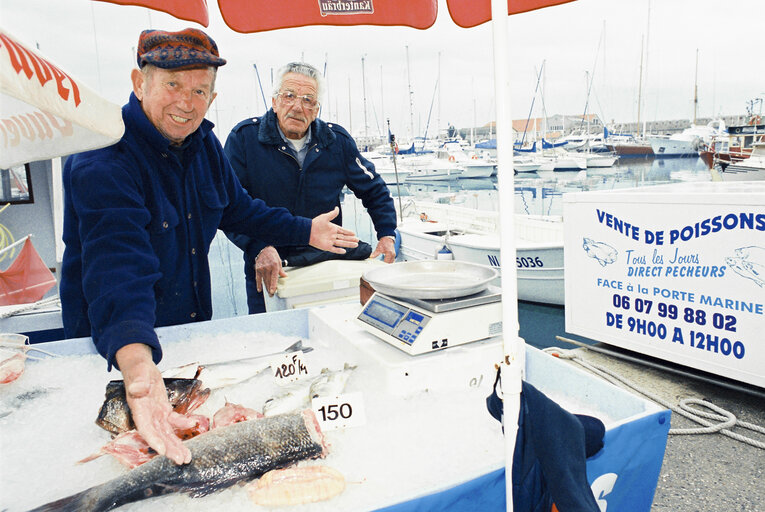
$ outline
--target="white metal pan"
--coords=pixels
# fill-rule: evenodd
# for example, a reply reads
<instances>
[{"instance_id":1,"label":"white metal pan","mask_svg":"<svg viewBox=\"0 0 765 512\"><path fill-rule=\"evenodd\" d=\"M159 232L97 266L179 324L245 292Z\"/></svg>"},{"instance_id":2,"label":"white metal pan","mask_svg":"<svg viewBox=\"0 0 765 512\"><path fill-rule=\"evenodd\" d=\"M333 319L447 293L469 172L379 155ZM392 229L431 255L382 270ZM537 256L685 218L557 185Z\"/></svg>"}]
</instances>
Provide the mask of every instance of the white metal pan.
<instances>
[{"instance_id":1,"label":"white metal pan","mask_svg":"<svg viewBox=\"0 0 765 512\"><path fill-rule=\"evenodd\" d=\"M363 278L377 291L394 297L422 299L443 299L467 296L485 290L492 281L499 276L499 272L491 267L472 263L450 260L424 260L395 263L370 269L363 274Z\"/></svg>"}]
</instances>

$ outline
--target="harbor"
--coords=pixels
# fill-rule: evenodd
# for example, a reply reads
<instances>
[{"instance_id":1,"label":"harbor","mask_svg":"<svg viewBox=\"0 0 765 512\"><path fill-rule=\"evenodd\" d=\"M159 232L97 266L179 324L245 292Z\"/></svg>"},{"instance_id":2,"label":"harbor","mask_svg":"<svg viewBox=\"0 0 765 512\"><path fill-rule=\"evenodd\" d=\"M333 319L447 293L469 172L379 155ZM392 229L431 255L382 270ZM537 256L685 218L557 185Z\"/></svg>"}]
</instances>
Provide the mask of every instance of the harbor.
<instances>
[{"instance_id":1,"label":"harbor","mask_svg":"<svg viewBox=\"0 0 765 512\"><path fill-rule=\"evenodd\" d=\"M0 33L0 510L215 510L362 511L761 512L765 503L765 382L762 328L765 311L765 126L758 70L701 33L715 31L731 16L705 1L688 10L647 0L618 8L603 0L376 2L322 1L291 10L266 2L156 2L6 0ZM743 43L754 33L763 5L745 0L735 26ZM736 75L719 73L722 57Z\"/></svg>"}]
</instances>

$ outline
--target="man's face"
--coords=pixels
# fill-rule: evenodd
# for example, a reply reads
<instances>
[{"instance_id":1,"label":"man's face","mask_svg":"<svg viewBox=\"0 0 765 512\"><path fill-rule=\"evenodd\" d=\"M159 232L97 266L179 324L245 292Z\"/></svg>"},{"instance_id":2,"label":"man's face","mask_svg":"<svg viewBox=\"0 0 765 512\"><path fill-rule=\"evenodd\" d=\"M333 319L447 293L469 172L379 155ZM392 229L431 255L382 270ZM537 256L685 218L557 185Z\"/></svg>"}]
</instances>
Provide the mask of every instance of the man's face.
<instances>
[{"instance_id":1,"label":"man's face","mask_svg":"<svg viewBox=\"0 0 765 512\"><path fill-rule=\"evenodd\" d=\"M319 108L318 102L313 106L306 105L304 101L305 95L317 100L317 84L314 79L295 73L286 73L283 78L280 93L276 98L272 98L272 105L277 117L280 129L290 139L300 139L305 135L311 122L316 118ZM292 102L287 96L293 95Z\"/></svg>"},{"instance_id":2,"label":"man's face","mask_svg":"<svg viewBox=\"0 0 765 512\"><path fill-rule=\"evenodd\" d=\"M134 93L141 102L143 110L147 117L162 135L174 144L180 144L199 127L211 103L217 94L213 92L215 72L213 69L169 70L154 67L143 72L135 69L132 75Z\"/></svg>"}]
</instances>

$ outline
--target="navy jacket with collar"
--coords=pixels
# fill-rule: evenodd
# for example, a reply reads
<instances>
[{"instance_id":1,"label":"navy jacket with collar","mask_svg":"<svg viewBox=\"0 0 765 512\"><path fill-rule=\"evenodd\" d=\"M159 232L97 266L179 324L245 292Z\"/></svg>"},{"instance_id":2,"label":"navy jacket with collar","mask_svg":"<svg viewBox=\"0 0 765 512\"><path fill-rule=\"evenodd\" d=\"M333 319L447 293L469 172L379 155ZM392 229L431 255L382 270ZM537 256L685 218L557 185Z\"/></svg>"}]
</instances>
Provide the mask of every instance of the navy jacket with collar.
<instances>
[{"instance_id":1,"label":"navy jacket with collar","mask_svg":"<svg viewBox=\"0 0 765 512\"><path fill-rule=\"evenodd\" d=\"M343 187L347 186L362 202L373 222L378 239L384 236L394 236L397 223L393 199L383 180L376 172L372 163L362 157L351 135L342 126L317 119L311 124L311 139L302 169L294 154L281 137L275 112L271 108L264 116L244 120L234 127L225 144L225 152L242 184L252 197L262 199L270 206L286 207L294 214L311 218L339 207ZM249 280L254 278L253 263L261 249L272 244L258 238L229 236L245 253L245 272ZM342 226L342 212L333 222Z\"/></svg>"},{"instance_id":2,"label":"navy jacket with collar","mask_svg":"<svg viewBox=\"0 0 765 512\"><path fill-rule=\"evenodd\" d=\"M63 237L66 247L63 259L60 289L64 328L67 337L92 336L98 350L112 367L115 352L124 345L137 342L150 345L155 363L161 359L161 348L153 328L211 319L212 313L211 286L207 254L217 229L259 237L272 243L291 245L308 244L312 220L293 216L285 209L267 207L262 201L252 200L241 186L207 120L187 139L181 162L163 137L146 117L137 98L132 93L122 112L126 129L122 139L112 146L72 156L65 164L63 175L65 197Z\"/></svg>"}]
</instances>

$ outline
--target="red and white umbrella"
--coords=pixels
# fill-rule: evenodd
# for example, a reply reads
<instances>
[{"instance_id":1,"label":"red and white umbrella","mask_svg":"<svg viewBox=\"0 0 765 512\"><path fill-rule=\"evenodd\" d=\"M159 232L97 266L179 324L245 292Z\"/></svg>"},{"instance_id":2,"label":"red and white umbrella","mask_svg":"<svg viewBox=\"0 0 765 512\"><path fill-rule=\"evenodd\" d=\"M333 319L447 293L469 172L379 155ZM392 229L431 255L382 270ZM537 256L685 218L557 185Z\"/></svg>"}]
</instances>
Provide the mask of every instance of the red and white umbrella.
<instances>
[{"instance_id":1,"label":"red and white umbrella","mask_svg":"<svg viewBox=\"0 0 765 512\"><path fill-rule=\"evenodd\" d=\"M120 139L124 131L120 107L104 99L39 53L26 46L0 27L0 169L7 169L17 165L98 148L112 144Z\"/></svg>"}]
</instances>

